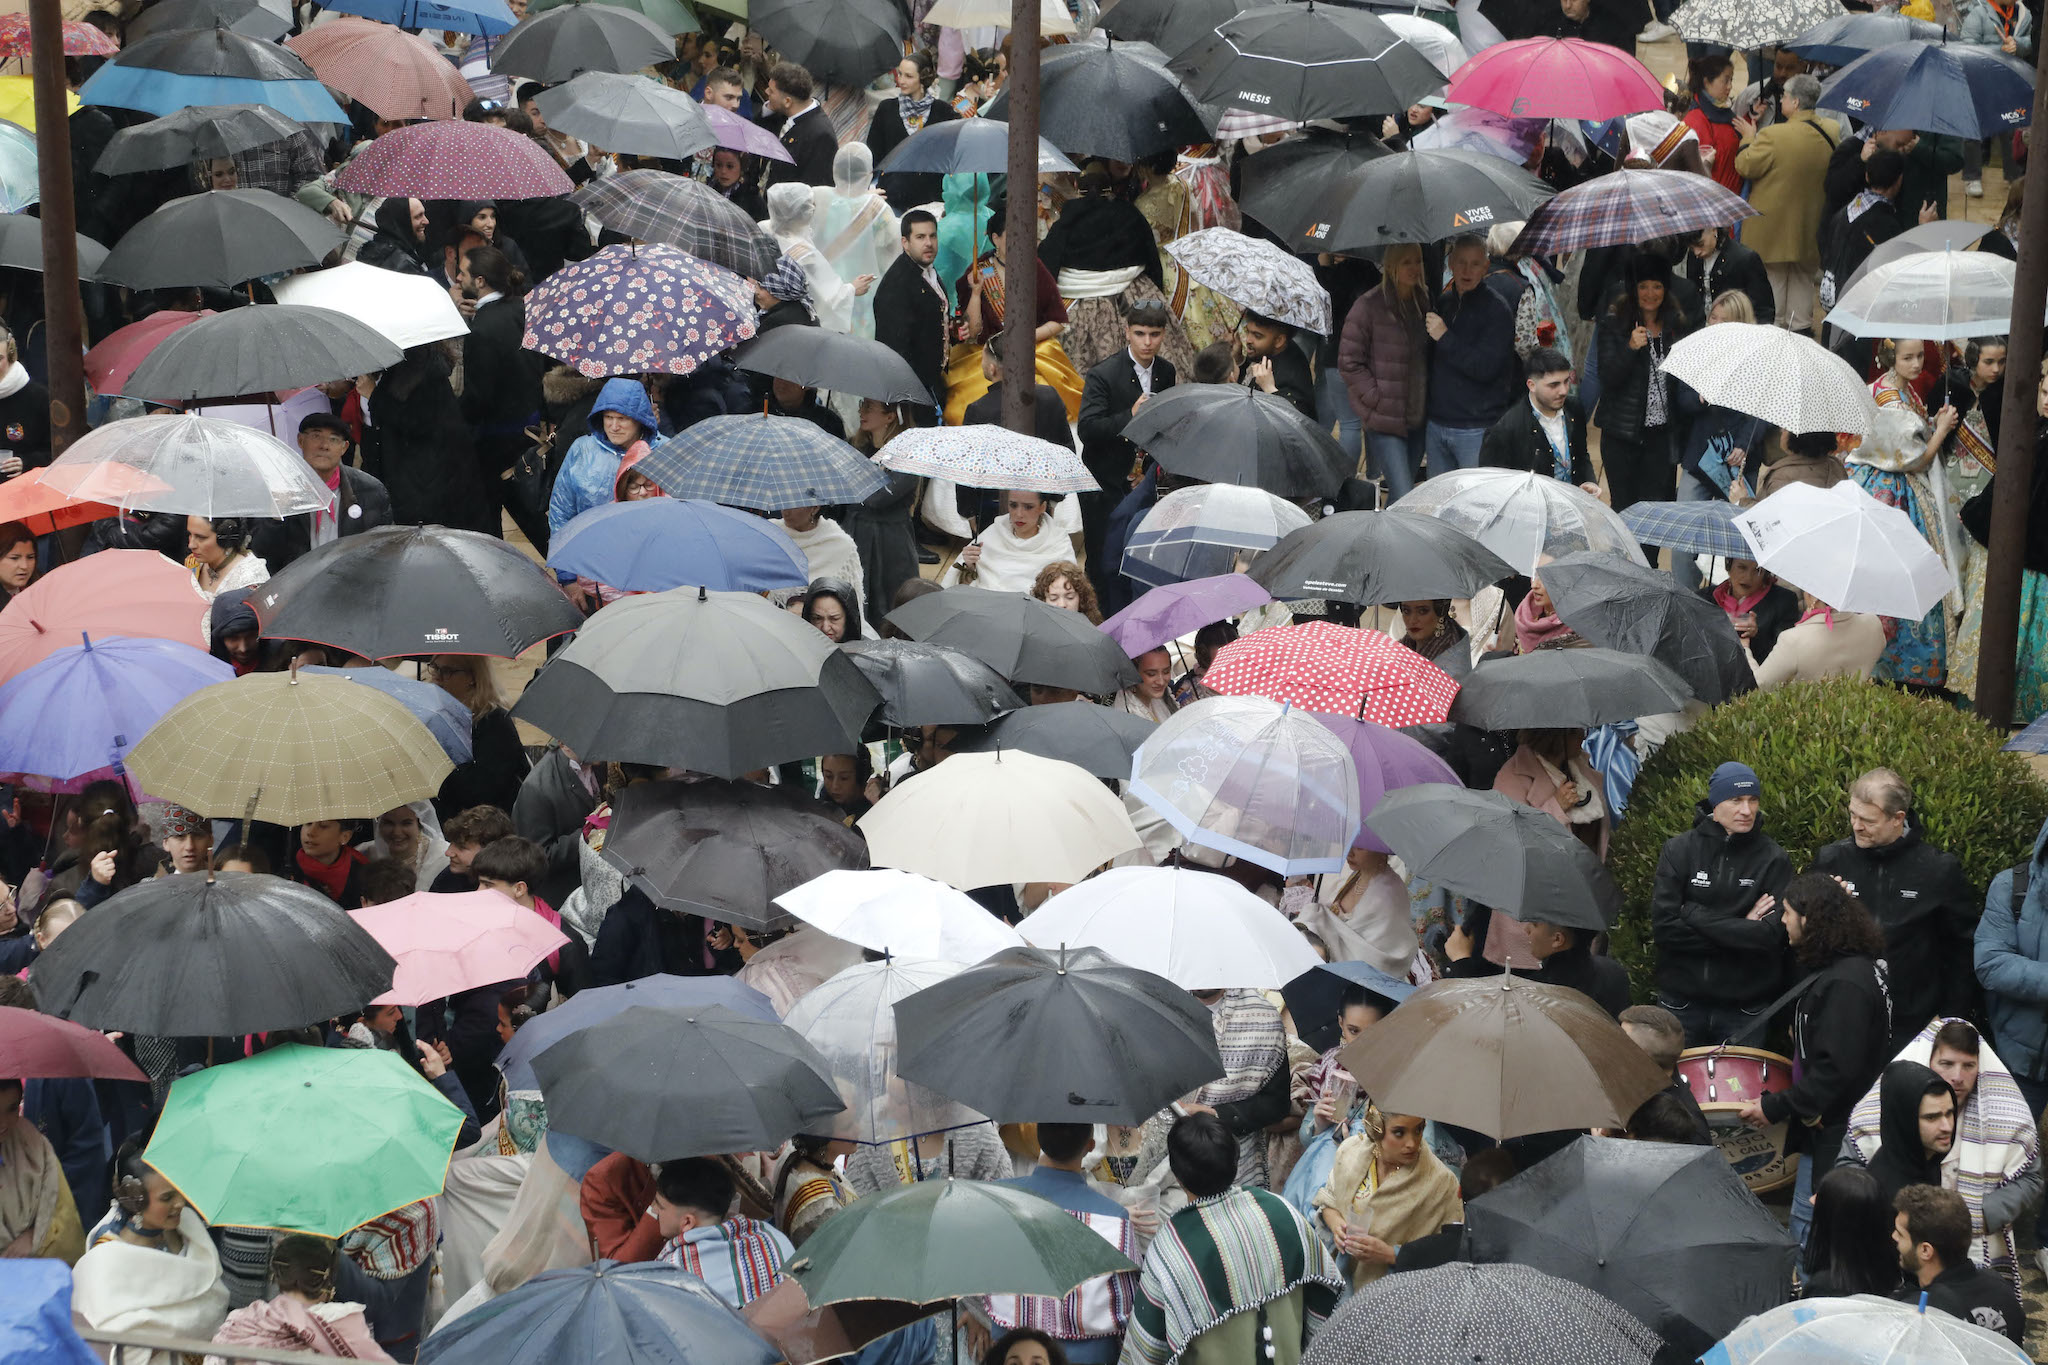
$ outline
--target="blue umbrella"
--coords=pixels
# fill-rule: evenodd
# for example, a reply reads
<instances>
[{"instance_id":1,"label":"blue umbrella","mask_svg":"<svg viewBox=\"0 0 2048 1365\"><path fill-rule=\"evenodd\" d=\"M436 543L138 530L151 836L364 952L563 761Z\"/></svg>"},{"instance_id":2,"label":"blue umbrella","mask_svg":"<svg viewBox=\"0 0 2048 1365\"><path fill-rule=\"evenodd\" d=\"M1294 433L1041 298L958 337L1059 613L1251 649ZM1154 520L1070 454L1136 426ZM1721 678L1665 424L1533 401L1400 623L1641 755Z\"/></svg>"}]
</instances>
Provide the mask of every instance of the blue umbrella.
<instances>
[{"instance_id":1,"label":"blue umbrella","mask_svg":"<svg viewBox=\"0 0 2048 1365\"><path fill-rule=\"evenodd\" d=\"M1339 1028L1342 1001L1347 989L1355 985L1375 997L1382 1010L1390 1010L1406 1000L1418 988L1363 961L1339 961L1316 966L1282 987L1282 995L1302 1041L1322 1053L1340 1041Z\"/></svg>"},{"instance_id":2,"label":"blue umbrella","mask_svg":"<svg viewBox=\"0 0 2048 1365\"><path fill-rule=\"evenodd\" d=\"M1007 172L1008 124L1000 120L974 117L930 124L904 141L876 168L879 173L909 172L951 174L980 173L995 174ZM1039 138L1039 170L1043 175L1079 169L1047 140Z\"/></svg>"},{"instance_id":3,"label":"blue umbrella","mask_svg":"<svg viewBox=\"0 0 2048 1365\"><path fill-rule=\"evenodd\" d=\"M359 16L413 30L452 31L489 35L505 33L517 24L504 0L452 0L448 3L437 3L433 0L324 0L323 8Z\"/></svg>"},{"instance_id":4,"label":"blue umbrella","mask_svg":"<svg viewBox=\"0 0 2048 1365\"><path fill-rule=\"evenodd\" d=\"M1753 558L1754 552L1735 527L1733 518L1741 509L1722 499L1699 501L1656 501L1634 503L1620 514L1624 525L1644 544L1664 546L1675 551L1745 559Z\"/></svg>"},{"instance_id":5,"label":"blue umbrella","mask_svg":"<svg viewBox=\"0 0 2048 1365\"><path fill-rule=\"evenodd\" d=\"M0 1359L11 1365L97 1365L97 1358L73 1328L70 1306L72 1278L70 1268L60 1261L45 1259L0 1259Z\"/></svg>"},{"instance_id":6,"label":"blue umbrella","mask_svg":"<svg viewBox=\"0 0 2048 1365\"><path fill-rule=\"evenodd\" d=\"M883 473L851 446L804 419L737 413L702 420L654 448L636 468L673 498L710 500L726 506L769 512L804 506L830 506L861 502L887 485Z\"/></svg>"},{"instance_id":7,"label":"blue umbrella","mask_svg":"<svg viewBox=\"0 0 2048 1365\"><path fill-rule=\"evenodd\" d=\"M1945 32L1941 25L1893 12L1845 13L1810 29L1787 45L1791 51L1808 60L1830 66L1845 66L1870 52L1903 40L1941 41Z\"/></svg>"},{"instance_id":8,"label":"blue umbrella","mask_svg":"<svg viewBox=\"0 0 2048 1365\"><path fill-rule=\"evenodd\" d=\"M600 505L576 516L552 541L548 566L590 578L617 590L651 593L686 586L749 592L807 586L809 576L807 558L778 523L707 501L659 497Z\"/></svg>"},{"instance_id":9,"label":"blue umbrella","mask_svg":"<svg viewBox=\"0 0 2048 1365\"><path fill-rule=\"evenodd\" d=\"M120 764L131 747L176 703L205 686L233 679L233 667L190 645L164 639L111 637L95 642L82 635L83 644L59 650L0 686L0 770L66 779Z\"/></svg>"},{"instance_id":10,"label":"blue umbrella","mask_svg":"<svg viewBox=\"0 0 2048 1365\"><path fill-rule=\"evenodd\" d=\"M1968 44L1907 40L1881 48L1851 62L1826 82L1818 102L1821 108L1839 110L1873 129L1912 129L1925 134L1942 134L1975 140L2006 133L2030 124L2034 83L2030 67L1991 48Z\"/></svg>"},{"instance_id":11,"label":"blue umbrella","mask_svg":"<svg viewBox=\"0 0 2048 1365\"><path fill-rule=\"evenodd\" d=\"M350 668L310 666L298 670L302 673L331 675L362 684L390 695L425 725L452 762L459 764L471 761L474 755L471 734L473 719L470 709L439 686L409 677L381 666Z\"/></svg>"},{"instance_id":12,"label":"blue umbrella","mask_svg":"<svg viewBox=\"0 0 2048 1365\"><path fill-rule=\"evenodd\" d=\"M208 75L187 75L141 67L120 67L110 60L78 90L81 103L136 109L161 117L197 105L256 104L268 106L299 122L347 125L347 117L318 80L270 80Z\"/></svg>"},{"instance_id":13,"label":"blue umbrella","mask_svg":"<svg viewBox=\"0 0 2048 1365\"><path fill-rule=\"evenodd\" d=\"M0 213L17 213L38 202L40 197L37 152L34 134L10 121L0 120Z\"/></svg>"},{"instance_id":14,"label":"blue umbrella","mask_svg":"<svg viewBox=\"0 0 2048 1365\"><path fill-rule=\"evenodd\" d=\"M625 1264L606 1259L587 1266L545 1272L470 1312L428 1337L419 1349L419 1365L493 1365L507 1361L545 1361L553 1365L593 1365L630 1359L638 1365L775 1365L782 1357L699 1277L660 1261Z\"/></svg>"},{"instance_id":15,"label":"blue umbrella","mask_svg":"<svg viewBox=\"0 0 2048 1365\"><path fill-rule=\"evenodd\" d=\"M495 1061L510 1091L536 1090L540 1087L531 1066L532 1057L574 1032L604 1022L634 1006L689 1007L721 1005L741 1015L767 1022L781 1022L767 996L729 977L689 978L659 974L620 985L582 990L565 1003L534 1018L520 1028Z\"/></svg>"}]
</instances>

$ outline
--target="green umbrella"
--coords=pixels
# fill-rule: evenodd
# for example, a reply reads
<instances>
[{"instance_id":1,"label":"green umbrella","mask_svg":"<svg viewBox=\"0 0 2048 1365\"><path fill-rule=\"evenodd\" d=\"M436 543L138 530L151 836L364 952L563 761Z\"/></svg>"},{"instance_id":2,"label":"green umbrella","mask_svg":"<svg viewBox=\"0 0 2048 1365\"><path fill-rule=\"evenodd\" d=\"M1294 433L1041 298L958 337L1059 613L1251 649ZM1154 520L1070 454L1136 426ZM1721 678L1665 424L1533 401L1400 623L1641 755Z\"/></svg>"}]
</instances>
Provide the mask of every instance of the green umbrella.
<instances>
[{"instance_id":1,"label":"green umbrella","mask_svg":"<svg viewBox=\"0 0 2048 1365\"><path fill-rule=\"evenodd\" d=\"M675 35L700 31L700 23L676 0L604 0L610 4L639 13ZM534 0L529 6L529 13L538 14L578 0Z\"/></svg>"},{"instance_id":2,"label":"green umbrella","mask_svg":"<svg viewBox=\"0 0 2048 1365\"><path fill-rule=\"evenodd\" d=\"M1019 1189L987 1182L935 1177L921 1183L855 1201L832 1218L805 1243L800 1256L787 1267L814 1307L852 1301L883 1299L922 1304L973 1295L1010 1294L1061 1297L1088 1278L1136 1268L1105 1239L1051 1201Z\"/></svg>"},{"instance_id":3,"label":"green umbrella","mask_svg":"<svg viewBox=\"0 0 2048 1365\"><path fill-rule=\"evenodd\" d=\"M250 1058L206 1069L175 1081L144 1157L211 1223L309 1233L334 1238L385 1213L440 1194L463 1115L399 1057L384 1051L284 1045Z\"/></svg>"}]
</instances>

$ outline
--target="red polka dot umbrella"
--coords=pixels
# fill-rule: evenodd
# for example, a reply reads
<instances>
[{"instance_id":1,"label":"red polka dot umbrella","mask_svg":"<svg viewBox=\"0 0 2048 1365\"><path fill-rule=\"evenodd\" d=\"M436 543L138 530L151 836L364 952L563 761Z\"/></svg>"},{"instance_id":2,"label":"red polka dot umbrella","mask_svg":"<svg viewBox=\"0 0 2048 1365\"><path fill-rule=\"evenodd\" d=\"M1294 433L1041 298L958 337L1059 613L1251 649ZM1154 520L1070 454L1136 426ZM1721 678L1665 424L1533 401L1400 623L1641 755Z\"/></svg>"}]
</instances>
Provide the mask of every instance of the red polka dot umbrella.
<instances>
[{"instance_id":1,"label":"red polka dot umbrella","mask_svg":"<svg viewBox=\"0 0 2048 1365\"><path fill-rule=\"evenodd\" d=\"M1359 718L1390 727L1444 722L1460 685L1431 662L1382 633L1319 621L1258 631L1222 648L1203 679L1204 687L1225 695L1259 695L1315 712Z\"/></svg>"},{"instance_id":2,"label":"red polka dot umbrella","mask_svg":"<svg viewBox=\"0 0 2048 1365\"><path fill-rule=\"evenodd\" d=\"M116 41L92 24L67 20L62 23L62 49L65 56L112 56L119 54L120 48ZM30 22L25 12L0 15L0 58L27 58L30 53Z\"/></svg>"},{"instance_id":3,"label":"red polka dot umbrella","mask_svg":"<svg viewBox=\"0 0 2048 1365\"><path fill-rule=\"evenodd\" d=\"M410 125L377 137L336 174L337 187L351 192L425 199L464 200L541 198L567 194L575 187L557 163L536 141L501 127L457 119Z\"/></svg>"}]
</instances>

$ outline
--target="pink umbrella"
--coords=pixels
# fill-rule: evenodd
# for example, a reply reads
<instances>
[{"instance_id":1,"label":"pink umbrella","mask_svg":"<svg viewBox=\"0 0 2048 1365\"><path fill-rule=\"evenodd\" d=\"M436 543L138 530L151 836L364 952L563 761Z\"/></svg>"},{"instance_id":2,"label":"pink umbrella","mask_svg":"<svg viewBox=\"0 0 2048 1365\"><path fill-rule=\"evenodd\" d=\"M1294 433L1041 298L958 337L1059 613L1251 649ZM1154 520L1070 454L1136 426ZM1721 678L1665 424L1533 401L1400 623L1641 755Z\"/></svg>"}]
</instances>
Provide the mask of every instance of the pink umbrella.
<instances>
[{"instance_id":1,"label":"pink umbrella","mask_svg":"<svg viewBox=\"0 0 2048 1365\"><path fill-rule=\"evenodd\" d=\"M120 1080L144 1080L148 1079L117 1045L95 1030L26 1008L0 1006L0 1074L10 1079L92 1077Z\"/></svg>"},{"instance_id":2,"label":"pink umbrella","mask_svg":"<svg viewBox=\"0 0 2048 1365\"><path fill-rule=\"evenodd\" d=\"M1481 51L1453 73L1444 100L1521 118L1564 118L1598 120L1664 108L1664 91L1654 76L1632 56L1614 47L1570 38L1533 38L1501 43Z\"/></svg>"},{"instance_id":3,"label":"pink umbrella","mask_svg":"<svg viewBox=\"0 0 2048 1365\"><path fill-rule=\"evenodd\" d=\"M336 172L337 187L351 192L425 199L464 200L540 198L568 194L574 187L566 174L539 142L501 127L456 119L411 125L380 135Z\"/></svg>"},{"instance_id":4,"label":"pink umbrella","mask_svg":"<svg viewBox=\"0 0 2048 1365\"><path fill-rule=\"evenodd\" d=\"M393 25L341 15L285 41L330 89L349 95L385 119L455 119L474 96L468 84L447 60L426 40Z\"/></svg>"},{"instance_id":5,"label":"pink umbrella","mask_svg":"<svg viewBox=\"0 0 2048 1365\"><path fill-rule=\"evenodd\" d=\"M793 164L794 158L776 137L766 129L718 105L707 103L701 109L719 139L716 145L771 159Z\"/></svg>"},{"instance_id":6,"label":"pink umbrella","mask_svg":"<svg viewBox=\"0 0 2048 1365\"><path fill-rule=\"evenodd\" d=\"M117 394L138 365L169 335L203 318L213 316L213 309L196 312L162 310L110 333L88 351L84 359L85 375L98 393Z\"/></svg>"},{"instance_id":7,"label":"pink umbrella","mask_svg":"<svg viewBox=\"0 0 2048 1365\"><path fill-rule=\"evenodd\" d=\"M350 914L397 962L392 989L371 1004L417 1005L473 988L519 980L538 963L568 944L568 939L537 912L525 908L495 890L453 894L419 893Z\"/></svg>"}]
</instances>

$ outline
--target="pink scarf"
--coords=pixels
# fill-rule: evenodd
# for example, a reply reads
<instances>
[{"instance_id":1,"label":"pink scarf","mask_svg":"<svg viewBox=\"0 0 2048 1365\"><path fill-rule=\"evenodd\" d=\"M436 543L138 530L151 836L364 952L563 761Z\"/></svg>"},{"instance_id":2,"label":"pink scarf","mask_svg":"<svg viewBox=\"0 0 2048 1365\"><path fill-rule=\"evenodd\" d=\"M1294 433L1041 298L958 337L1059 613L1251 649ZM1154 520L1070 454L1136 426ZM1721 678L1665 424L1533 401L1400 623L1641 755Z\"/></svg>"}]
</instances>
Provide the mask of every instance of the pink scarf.
<instances>
[{"instance_id":1,"label":"pink scarf","mask_svg":"<svg viewBox=\"0 0 2048 1365\"><path fill-rule=\"evenodd\" d=\"M1747 599L1736 599L1730 584L1725 580L1714 588L1713 598L1731 617L1749 613L1768 595L1770 588L1768 584Z\"/></svg>"},{"instance_id":2,"label":"pink scarf","mask_svg":"<svg viewBox=\"0 0 2048 1365\"><path fill-rule=\"evenodd\" d=\"M264 1349L304 1352L327 1356L389 1362L393 1358L374 1341L361 1310L329 1321L311 1311L307 1305L291 1295L280 1294L276 1299L255 1302L229 1315L214 1338L216 1344L249 1346Z\"/></svg>"},{"instance_id":3,"label":"pink scarf","mask_svg":"<svg viewBox=\"0 0 2048 1365\"><path fill-rule=\"evenodd\" d=\"M561 921L559 913L543 899L535 895L532 910L559 931ZM548 955L547 961L551 972L558 973L560 968L560 954L558 950Z\"/></svg>"},{"instance_id":4,"label":"pink scarf","mask_svg":"<svg viewBox=\"0 0 2048 1365\"><path fill-rule=\"evenodd\" d=\"M1824 617L1827 628L1832 630L1834 626L1834 620L1831 607L1824 603L1818 603L1803 613L1796 624L1802 624L1819 616Z\"/></svg>"},{"instance_id":5,"label":"pink scarf","mask_svg":"<svg viewBox=\"0 0 2048 1365\"><path fill-rule=\"evenodd\" d=\"M316 530L323 525L323 519L331 519L338 515L338 496L341 480L341 467L338 463L325 477L326 487L337 494L325 508L316 510L314 515Z\"/></svg>"},{"instance_id":6,"label":"pink scarf","mask_svg":"<svg viewBox=\"0 0 2048 1365\"><path fill-rule=\"evenodd\" d=\"M1514 615L1518 641L1518 653L1525 654L1570 634L1571 630L1554 614L1538 616L1534 604L1534 594L1530 593L1517 608Z\"/></svg>"}]
</instances>

